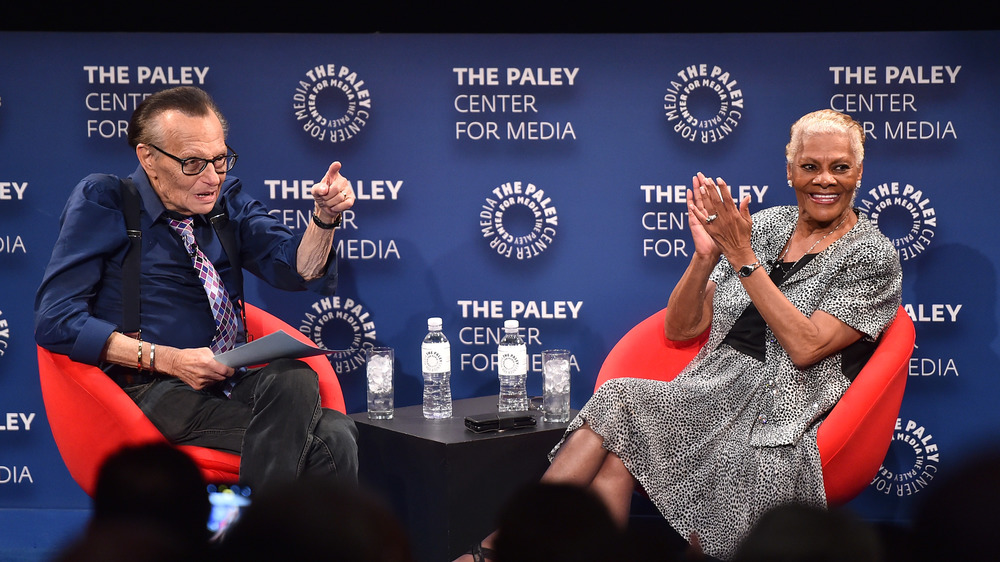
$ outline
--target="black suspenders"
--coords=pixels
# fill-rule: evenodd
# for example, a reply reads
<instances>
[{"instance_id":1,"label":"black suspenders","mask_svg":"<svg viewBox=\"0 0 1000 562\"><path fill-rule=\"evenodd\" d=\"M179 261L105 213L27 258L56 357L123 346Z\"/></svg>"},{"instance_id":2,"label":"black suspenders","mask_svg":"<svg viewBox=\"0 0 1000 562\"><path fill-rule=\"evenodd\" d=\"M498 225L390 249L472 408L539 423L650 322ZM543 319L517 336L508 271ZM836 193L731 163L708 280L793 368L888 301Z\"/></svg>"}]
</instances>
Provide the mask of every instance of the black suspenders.
<instances>
[{"instance_id":1,"label":"black suspenders","mask_svg":"<svg viewBox=\"0 0 1000 562\"><path fill-rule=\"evenodd\" d=\"M140 197L133 181L129 178L122 178L123 209L127 232L130 243L122 266L123 284L123 312L122 333L141 340L141 331L139 301L139 288L141 241L142 235L140 223Z\"/></svg>"},{"instance_id":2,"label":"black suspenders","mask_svg":"<svg viewBox=\"0 0 1000 562\"><path fill-rule=\"evenodd\" d=\"M122 332L126 334L140 339L141 331L139 289L141 242L142 235L140 221L141 198L133 181L129 178L122 178L121 183L122 187L123 209L128 237L130 242L122 268L123 274L123 315ZM251 339L246 330L246 316L243 298L243 277L242 264L236 242L234 230L225 211L217 202L209 219L231 263L241 296L239 300L233 299L238 307L247 341Z\"/></svg>"}]
</instances>

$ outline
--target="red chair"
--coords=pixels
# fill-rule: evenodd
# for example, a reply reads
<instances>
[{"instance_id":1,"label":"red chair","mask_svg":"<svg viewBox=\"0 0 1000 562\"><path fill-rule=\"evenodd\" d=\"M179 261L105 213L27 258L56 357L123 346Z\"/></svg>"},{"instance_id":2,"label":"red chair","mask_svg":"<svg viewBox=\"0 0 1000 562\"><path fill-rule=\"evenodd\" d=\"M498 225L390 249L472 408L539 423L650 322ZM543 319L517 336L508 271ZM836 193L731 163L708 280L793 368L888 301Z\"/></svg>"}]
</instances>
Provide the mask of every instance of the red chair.
<instances>
[{"instance_id":1,"label":"red chair","mask_svg":"<svg viewBox=\"0 0 1000 562\"><path fill-rule=\"evenodd\" d=\"M93 495L99 468L108 456L125 446L166 440L129 397L112 380L96 367L72 361L66 356L52 353L38 346L39 374L43 399L50 428L61 455L71 475L86 493ZM234 483L238 480L240 459L238 455L197 446L180 446L199 466L206 481ZM337 375L325 355L303 358L319 375L322 406L346 413L345 403ZM247 331L256 338L281 330L302 341L308 342L307 338L284 322L259 308L247 304Z\"/></svg>"},{"instance_id":2,"label":"red chair","mask_svg":"<svg viewBox=\"0 0 1000 562\"><path fill-rule=\"evenodd\" d=\"M887 453L900 408L915 339L914 324L901 306L894 320L886 330L875 352L837 404L820 425L817 437L828 504L835 506L846 503L855 497L872 481ZM674 342L666 339L664 332L665 308L636 325L615 345L603 363L596 382L595 390L608 379L624 376L670 381L694 358L707 339L708 331L692 341Z\"/></svg>"}]
</instances>

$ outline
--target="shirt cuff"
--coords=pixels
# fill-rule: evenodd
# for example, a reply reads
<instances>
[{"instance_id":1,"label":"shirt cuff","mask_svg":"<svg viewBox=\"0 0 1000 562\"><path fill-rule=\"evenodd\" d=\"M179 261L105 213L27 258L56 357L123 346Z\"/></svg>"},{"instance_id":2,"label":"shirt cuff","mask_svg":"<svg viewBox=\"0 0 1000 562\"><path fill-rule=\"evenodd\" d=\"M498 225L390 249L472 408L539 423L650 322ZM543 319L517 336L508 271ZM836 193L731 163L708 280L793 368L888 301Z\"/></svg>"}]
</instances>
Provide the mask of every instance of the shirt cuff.
<instances>
[{"instance_id":1,"label":"shirt cuff","mask_svg":"<svg viewBox=\"0 0 1000 562\"><path fill-rule=\"evenodd\" d=\"M77 337L69 356L74 361L97 366L101 360L101 356L109 338L116 329L115 325L103 320L90 316L85 322Z\"/></svg>"}]
</instances>

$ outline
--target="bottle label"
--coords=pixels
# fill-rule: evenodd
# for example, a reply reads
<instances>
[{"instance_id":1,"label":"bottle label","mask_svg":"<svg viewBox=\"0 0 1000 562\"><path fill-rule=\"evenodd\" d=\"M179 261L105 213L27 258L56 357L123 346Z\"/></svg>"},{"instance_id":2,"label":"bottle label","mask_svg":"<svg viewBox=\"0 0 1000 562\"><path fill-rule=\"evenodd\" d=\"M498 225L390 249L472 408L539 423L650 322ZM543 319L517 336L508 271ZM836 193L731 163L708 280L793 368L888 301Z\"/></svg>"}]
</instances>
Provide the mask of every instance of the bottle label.
<instances>
[{"instance_id":1,"label":"bottle label","mask_svg":"<svg viewBox=\"0 0 1000 562\"><path fill-rule=\"evenodd\" d=\"M527 371L527 355L525 346L501 346L498 352L498 374L502 376L519 375L526 375Z\"/></svg>"},{"instance_id":2,"label":"bottle label","mask_svg":"<svg viewBox=\"0 0 1000 562\"><path fill-rule=\"evenodd\" d=\"M451 371L450 362L450 343L423 343L421 347L422 357L422 368L424 373L448 373Z\"/></svg>"}]
</instances>

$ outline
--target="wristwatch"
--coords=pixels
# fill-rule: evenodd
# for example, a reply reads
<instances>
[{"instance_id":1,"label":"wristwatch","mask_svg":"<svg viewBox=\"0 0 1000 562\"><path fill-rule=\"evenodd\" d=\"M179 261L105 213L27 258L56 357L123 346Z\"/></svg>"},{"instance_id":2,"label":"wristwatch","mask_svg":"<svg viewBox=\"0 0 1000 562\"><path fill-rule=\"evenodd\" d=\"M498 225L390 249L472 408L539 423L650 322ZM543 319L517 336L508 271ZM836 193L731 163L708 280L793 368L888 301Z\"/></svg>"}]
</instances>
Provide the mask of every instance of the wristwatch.
<instances>
[{"instance_id":1,"label":"wristwatch","mask_svg":"<svg viewBox=\"0 0 1000 562\"><path fill-rule=\"evenodd\" d=\"M751 275L757 268L761 267L761 263L758 261L752 264L746 265L739 268L738 272L739 278L745 278Z\"/></svg>"},{"instance_id":2,"label":"wristwatch","mask_svg":"<svg viewBox=\"0 0 1000 562\"><path fill-rule=\"evenodd\" d=\"M342 221L342 213L338 213L338 214L332 223L325 223L320 220L316 212L312 212L312 222L319 227L326 230L330 230L335 228L341 225Z\"/></svg>"}]
</instances>

